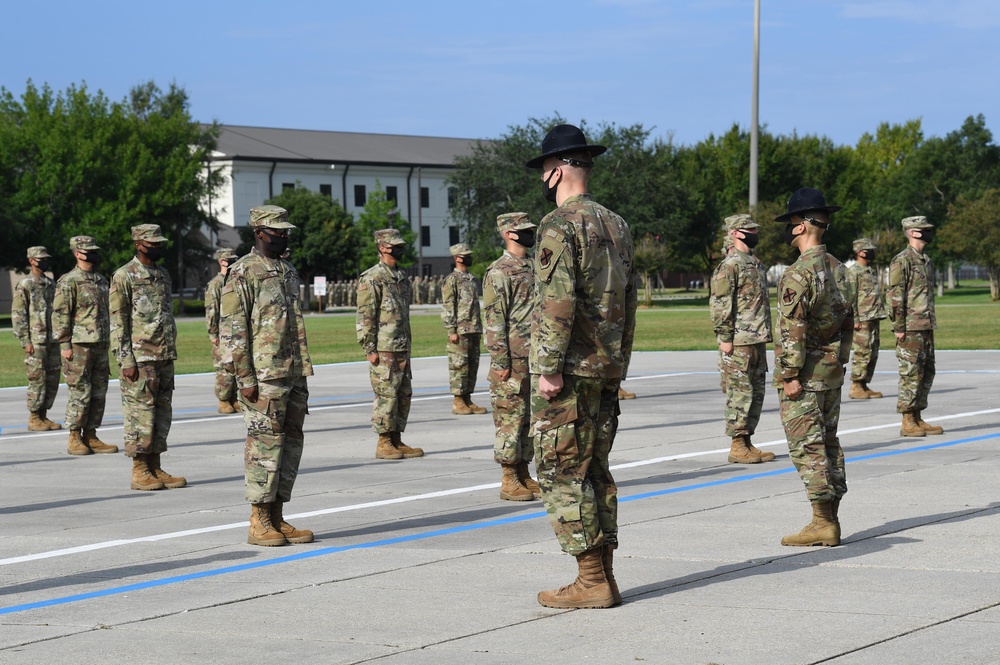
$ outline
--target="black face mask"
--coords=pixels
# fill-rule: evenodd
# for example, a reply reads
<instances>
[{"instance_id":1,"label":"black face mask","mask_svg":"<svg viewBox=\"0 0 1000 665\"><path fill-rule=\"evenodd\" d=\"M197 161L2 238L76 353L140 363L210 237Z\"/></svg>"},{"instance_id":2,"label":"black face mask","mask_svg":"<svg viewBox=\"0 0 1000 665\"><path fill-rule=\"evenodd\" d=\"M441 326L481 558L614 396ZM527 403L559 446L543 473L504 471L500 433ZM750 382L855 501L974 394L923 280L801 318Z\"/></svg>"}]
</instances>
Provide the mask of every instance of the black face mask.
<instances>
[{"instance_id":1,"label":"black face mask","mask_svg":"<svg viewBox=\"0 0 1000 665\"><path fill-rule=\"evenodd\" d=\"M462 255L464 256L459 256L455 257L456 263L460 263L468 267L473 266L473 261L472 257L467 255Z\"/></svg>"},{"instance_id":2,"label":"black face mask","mask_svg":"<svg viewBox=\"0 0 1000 665\"><path fill-rule=\"evenodd\" d=\"M84 255L84 261L91 264L95 266L99 264L101 259L100 254L95 251L91 251L87 252L82 252Z\"/></svg>"},{"instance_id":3,"label":"black face mask","mask_svg":"<svg viewBox=\"0 0 1000 665\"><path fill-rule=\"evenodd\" d=\"M394 259L399 260L402 258L405 252L405 245L393 245L390 250L390 254Z\"/></svg>"},{"instance_id":4,"label":"black face mask","mask_svg":"<svg viewBox=\"0 0 1000 665\"><path fill-rule=\"evenodd\" d=\"M150 260L155 262L162 258L165 252L165 247L154 247L142 246L140 250Z\"/></svg>"},{"instance_id":5,"label":"black face mask","mask_svg":"<svg viewBox=\"0 0 1000 665\"><path fill-rule=\"evenodd\" d=\"M875 257L875 253L872 251L863 251L859 253L859 256L867 261L872 262Z\"/></svg>"},{"instance_id":6,"label":"black face mask","mask_svg":"<svg viewBox=\"0 0 1000 665\"><path fill-rule=\"evenodd\" d=\"M759 234L743 232L741 240L748 248L753 249L758 245L759 241Z\"/></svg>"},{"instance_id":7,"label":"black face mask","mask_svg":"<svg viewBox=\"0 0 1000 665\"><path fill-rule=\"evenodd\" d=\"M287 248L289 240L287 236L280 236L274 235L265 230L261 233L269 247L267 248L276 256L280 256Z\"/></svg>"},{"instance_id":8,"label":"black face mask","mask_svg":"<svg viewBox=\"0 0 1000 665\"><path fill-rule=\"evenodd\" d=\"M557 190L559 182L555 186L550 186L551 181L555 174L555 170L554 168L548 179L543 182L542 195L548 201L552 203L556 203Z\"/></svg>"},{"instance_id":9,"label":"black face mask","mask_svg":"<svg viewBox=\"0 0 1000 665\"><path fill-rule=\"evenodd\" d=\"M934 239L934 231L929 229L918 230L918 234L916 237L926 243L931 243Z\"/></svg>"},{"instance_id":10,"label":"black face mask","mask_svg":"<svg viewBox=\"0 0 1000 665\"><path fill-rule=\"evenodd\" d=\"M526 229L524 230L517 230L515 239L513 240L518 244L526 248L532 248L535 244L535 237L533 229Z\"/></svg>"},{"instance_id":11,"label":"black face mask","mask_svg":"<svg viewBox=\"0 0 1000 665\"><path fill-rule=\"evenodd\" d=\"M41 272L45 272L49 269L51 261L50 259L38 259L36 265L36 266Z\"/></svg>"},{"instance_id":12,"label":"black face mask","mask_svg":"<svg viewBox=\"0 0 1000 665\"><path fill-rule=\"evenodd\" d=\"M799 225L797 224L788 223L785 227L783 234L783 239L786 245L792 246L792 244L797 236L793 232L794 228Z\"/></svg>"}]
</instances>

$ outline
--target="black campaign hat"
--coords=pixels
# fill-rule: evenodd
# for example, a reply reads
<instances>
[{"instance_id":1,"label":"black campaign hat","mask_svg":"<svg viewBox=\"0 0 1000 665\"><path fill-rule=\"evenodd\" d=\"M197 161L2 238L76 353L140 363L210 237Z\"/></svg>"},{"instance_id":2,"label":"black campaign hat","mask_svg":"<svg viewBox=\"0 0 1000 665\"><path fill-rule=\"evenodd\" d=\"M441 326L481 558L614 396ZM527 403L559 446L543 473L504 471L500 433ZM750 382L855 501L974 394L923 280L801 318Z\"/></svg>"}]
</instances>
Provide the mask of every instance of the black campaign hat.
<instances>
[{"instance_id":1,"label":"black campaign hat","mask_svg":"<svg viewBox=\"0 0 1000 665\"><path fill-rule=\"evenodd\" d=\"M607 148L599 145L588 145L586 138L582 130L572 125L564 124L554 126L546 135L542 142L542 154L532 159L526 163L526 167L532 169L541 168L547 158L570 152L587 151L594 157L606 152Z\"/></svg>"},{"instance_id":2,"label":"black campaign hat","mask_svg":"<svg viewBox=\"0 0 1000 665\"><path fill-rule=\"evenodd\" d=\"M775 218L775 222L787 222L794 215L805 212L822 210L831 213L841 210L841 206L826 205L823 194L817 189L807 187L798 189L788 200L786 213Z\"/></svg>"}]
</instances>

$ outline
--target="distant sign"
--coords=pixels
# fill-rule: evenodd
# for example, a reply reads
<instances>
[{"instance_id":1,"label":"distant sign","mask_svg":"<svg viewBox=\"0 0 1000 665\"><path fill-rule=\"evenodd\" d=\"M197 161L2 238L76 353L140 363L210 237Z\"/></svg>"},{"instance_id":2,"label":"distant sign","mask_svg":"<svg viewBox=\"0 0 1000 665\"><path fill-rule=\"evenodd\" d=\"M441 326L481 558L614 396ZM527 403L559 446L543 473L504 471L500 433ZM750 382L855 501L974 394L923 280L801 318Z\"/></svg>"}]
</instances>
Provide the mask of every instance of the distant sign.
<instances>
[{"instance_id":1,"label":"distant sign","mask_svg":"<svg viewBox=\"0 0 1000 665\"><path fill-rule=\"evenodd\" d=\"M315 276L313 283L313 291L315 296L327 296L327 280L325 276Z\"/></svg>"}]
</instances>

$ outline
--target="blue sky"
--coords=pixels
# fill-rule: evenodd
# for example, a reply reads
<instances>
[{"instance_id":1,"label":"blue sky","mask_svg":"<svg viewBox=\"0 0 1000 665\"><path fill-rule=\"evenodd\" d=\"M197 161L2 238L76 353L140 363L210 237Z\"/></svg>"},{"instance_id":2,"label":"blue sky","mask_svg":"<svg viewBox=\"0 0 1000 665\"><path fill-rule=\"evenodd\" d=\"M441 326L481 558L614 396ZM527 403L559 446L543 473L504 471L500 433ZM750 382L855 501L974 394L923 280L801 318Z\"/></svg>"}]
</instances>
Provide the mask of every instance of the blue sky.
<instances>
[{"instance_id":1,"label":"blue sky","mask_svg":"<svg viewBox=\"0 0 1000 665\"><path fill-rule=\"evenodd\" d=\"M753 0L575 0L571 2L454 2L388 0L307 2L287 1L61 2L5 2L5 34L0 43L0 84L19 96L29 78L57 89L82 81L118 100L132 85L151 78L163 86L174 80L189 91L194 117L228 124L481 138L497 137L510 125L559 112L572 121L641 123L658 135L687 145L737 124L749 126ZM959 127L967 115L983 113L994 132L1000 125L1000 45L1000 2L985 0L762 0L760 120L776 133L822 134L849 145L882 122L922 118L925 135L942 135Z\"/></svg>"}]
</instances>

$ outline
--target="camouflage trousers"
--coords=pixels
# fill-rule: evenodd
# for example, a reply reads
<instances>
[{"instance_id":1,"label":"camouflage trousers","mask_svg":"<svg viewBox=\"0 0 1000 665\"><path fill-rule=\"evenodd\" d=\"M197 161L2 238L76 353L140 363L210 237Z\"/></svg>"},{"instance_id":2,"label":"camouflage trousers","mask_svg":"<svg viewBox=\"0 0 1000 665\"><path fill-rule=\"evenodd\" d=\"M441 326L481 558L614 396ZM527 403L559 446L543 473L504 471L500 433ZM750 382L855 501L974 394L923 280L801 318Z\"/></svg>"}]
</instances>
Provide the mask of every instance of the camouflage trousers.
<instances>
[{"instance_id":1,"label":"camouflage trousers","mask_svg":"<svg viewBox=\"0 0 1000 665\"><path fill-rule=\"evenodd\" d=\"M28 383L27 390L27 406L30 413L45 412L52 408L58 390L60 374L60 345L56 343L34 345L34 354L25 354L25 363Z\"/></svg>"},{"instance_id":2,"label":"camouflage trousers","mask_svg":"<svg viewBox=\"0 0 1000 665\"><path fill-rule=\"evenodd\" d=\"M853 354L851 374L851 381L868 383L872 381L878 357L880 345L880 320L860 322L861 328L854 331L852 344Z\"/></svg>"},{"instance_id":3,"label":"camouflage trousers","mask_svg":"<svg viewBox=\"0 0 1000 665\"><path fill-rule=\"evenodd\" d=\"M258 400L250 403L240 392L238 397L248 434L245 445L245 484L246 500L251 503L268 503L278 500L284 502L290 501L304 446L303 424L308 411L308 387L305 377L300 377L258 382Z\"/></svg>"},{"instance_id":4,"label":"camouflage trousers","mask_svg":"<svg viewBox=\"0 0 1000 665\"><path fill-rule=\"evenodd\" d=\"M174 360L142 362L137 364L138 378L133 382L122 376L120 378L120 384L123 412L125 454L129 457L134 457L138 454L161 454L167 450L167 439L172 422L172 396L174 388Z\"/></svg>"},{"instance_id":5,"label":"camouflage trousers","mask_svg":"<svg viewBox=\"0 0 1000 665\"><path fill-rule=\"evenodd\" d=\"M896 354L900 375L898 389L897 413L905 413L915 410L923 410L927 408L927 400L936 373L933 331L911 331L905 333L903 340L896 342Z\"/></svg>"},{"instance_id":6,"label":"camouflage trousers","mask_svg":"<svg viewBox=\"0 0 1000 665\"><path fill-rule=\"evenodd\" d=\"M452 395L460 396L474 392L477 379L480 357L480 346L481 334L460 334L456 343L448 341L447 346L450 390Z\"/></svg>"},{"instance_id":7,"label":"camouflage trousers","mask_svg":"<svg viewBox=\"0 0 1000 665\"><path fill-rule=\"evenodd\" d=\"M369 364L370 379L374 394L372 423L374 431L379 434L405 431L412 397L410 357L409 352L378 352L379 360L378 364Z\"/></svg>"},{"instance_id":8,"label":"camouflage trousers","mask_svg":"<svg viewBox=\"0 0 1000 665\"><path fill-rule=\"evenodd\" d=\"M72 343L73 355L72 360L62 359L62 367L68 389L68 400L64 427L71 430L81 430L96 429L101 426L106 405L106 397L110 372L109 357L109 347L107 343Z\"/></svg>"},{"instance_id":9,"label":"camouflage trousers","mask_svg":"<svg viewBox=\"0 0 1000 665\"><path fill-rule=\"evenodd\" d=\"M768 369L765 343L751 345L734 346L732 355L722 354L723 377L722 382L726 389L725 430L727 437L752 436L759 421L765 393Z\"/></svg>"},{"instance_id":10,"label":"camouflage trousers","mask_svg":"<svg viewBox=\"0 0 1000 665\"><path fill-rule=\"evenodd\" d=\"M220 402L232 402L236 396L236 383L233 364L231 360L225 361L218 345L213 344L212 349L213 354L214 368L216 373L215 388L215 395Z\"/></svg>"},{"instance_id":11,"label":"camouflage trousers","mask_svg":"<svg viewBox=\"0 0 1000 665\"><path fill-rule=\"evenodd\" d=\"M804 391L795 401L787 398L782 388L778 388L781 421L786 435L791 459L805 486L810 502L821 503L842 497L847 491L844 455L837 434L841 401L841 387L820 392Z\"/></svg>"},{"instance_id":12,"label":"camouflage trousers","mask_svg":"<svg viewBox=\"0 0 1000 665\"><path fill-rule=\"evenodd\" d=\"M617 393L621 379L592 378L564 375L564 388L554 399L548 401L539 393L539 375L531 375L532 430L538 479L544 504L562 550L574 556L604 544L617 545L617 489L609 467L609 456L618 427L619 407Z\"/></svg>"},{"instance_id":13,"label":"camouflage trousers","mask_svg":"<svg viewBox=\"0 0 1000 665\"><path fill-rule=\"evenodd\" d=\"M516 464L520 462L531 462L533 455L533 442L530 431L530 415L531 383L527 359L511 358L510 375L506 381L500 381L496 370L492 368L487 376L490 384L492 410L496 433L494 448L494 460L500 464Z\"/></svg>"}]
</instances>

